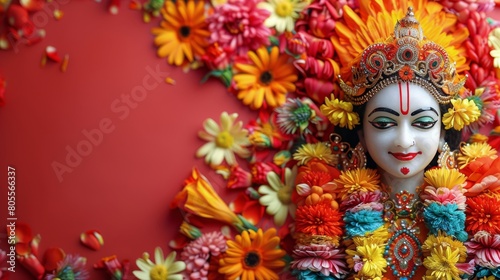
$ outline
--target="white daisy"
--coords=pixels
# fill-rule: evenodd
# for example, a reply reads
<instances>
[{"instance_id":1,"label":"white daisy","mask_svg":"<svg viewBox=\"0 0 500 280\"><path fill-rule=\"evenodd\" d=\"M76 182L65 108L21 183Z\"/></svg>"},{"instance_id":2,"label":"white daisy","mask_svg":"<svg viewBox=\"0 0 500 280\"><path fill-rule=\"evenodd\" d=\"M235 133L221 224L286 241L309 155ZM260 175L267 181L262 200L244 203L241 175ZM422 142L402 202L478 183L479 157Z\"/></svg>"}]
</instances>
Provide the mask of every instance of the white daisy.
<instances>
[{"instance_id":1,"label":"white daisy","mask_svg":"<svg viewBox=\"0 0 500 280\"><path fill-rule=\"evenodd\" d=\"M260 204L266 207L266 213L270 215L274 216L274 221L277 226L280 226L284 224L289 212L292 217L294 217L296 206L291 200L292 192L295 187L295 178L297 174L297 168L295 165L293 169L285 168L285 182L283 183L275 172L269 172L267 175L267 180L269 185L261 185L257 191L262 195L259 200Z\"/></svg>"},{"instance_id":2,"label":"white daisy","mask_svg":"<svg viewBox=\"0 0 500 280\"><path fill-rule=\"evenodd\" d=\"M174 251L169 254L165 260L162 249L158 246L155 250L155 262L153 263L149 258L149 254L145 253L143 258L136 259L136 264L140 270L133 271L134 276L141 280L181 280L184 278L180 272L184 271L186 264L182 261L175 261L176 257L176 252Z\"/></svg>"},{"instance_id":3,"label":"white daisy","mask_svg":"<svg viewBox=\"0 0 500 280\"><path fill-rule=\"evenodd\" d=\"M264 23L264 25L271 28L274 27L278 33L282 33L286 31L293 31L294 29L295 21L299 16L302 11L309 5L308 1L298 0L267 0L267 2L262 2L258 4L258 7L262 9L268 10L271 14Z\"/></svg>"},{"instance_id":4,"label":"white daisy","mask_svg":"<svg viewBox=\"0 0 500 280\"><path fill-rule=\"evenodd\" d=\"M212 165L220 165L224 159L229 165L235 165L236 161L234 153L243 158L246 158L250 156L250 151L244 147L251 145L248 136L248 131L242 128L243 125L241 121L234 123L239 114L234 113L230 115L226 112L223 112L220 117L220 126L211 118L204 121L204 131L199 131L199 137L209 142L199 148L196 153L196 157L205 157L205 163Z\"/></svg>"}]
</instances>

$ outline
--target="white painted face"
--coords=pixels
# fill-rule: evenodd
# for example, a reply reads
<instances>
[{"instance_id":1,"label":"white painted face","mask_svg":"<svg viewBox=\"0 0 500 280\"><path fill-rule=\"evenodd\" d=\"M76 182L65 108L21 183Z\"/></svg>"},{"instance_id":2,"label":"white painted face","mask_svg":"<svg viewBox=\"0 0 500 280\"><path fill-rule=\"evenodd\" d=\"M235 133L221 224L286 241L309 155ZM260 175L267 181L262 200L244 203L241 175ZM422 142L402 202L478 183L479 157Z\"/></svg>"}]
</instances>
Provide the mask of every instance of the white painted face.
<instances>
[{"instance_id":1,"label":"white painted face","mask_svg":"<svg viewBox=\"0 0 500 280\"><path fill-rule=\"evenodd\" d=\"M389 85L373 96L367 103L363 121L363 132L365 144L368 152L378 166L384 171L396 178L409 178L423 171L437 153L441 132L441 116L438 102L434 98L428 91L417 85L409 83L398 83Z\"/></svg>"}]
</instances>

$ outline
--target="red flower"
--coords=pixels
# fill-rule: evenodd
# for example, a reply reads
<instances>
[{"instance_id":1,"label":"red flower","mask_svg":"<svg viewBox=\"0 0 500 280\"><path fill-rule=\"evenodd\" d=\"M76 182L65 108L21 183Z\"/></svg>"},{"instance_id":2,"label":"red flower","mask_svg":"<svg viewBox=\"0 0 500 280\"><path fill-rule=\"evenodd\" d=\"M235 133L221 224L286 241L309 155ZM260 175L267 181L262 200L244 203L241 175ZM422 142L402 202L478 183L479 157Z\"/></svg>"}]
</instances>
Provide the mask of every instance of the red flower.
<instances>
[{"instance_id":1,"label":"red flower","mask_svg":"<svg viewBox=\"0 0 500 280\"><path fill-rule=\"evenodd\" d=\"M414 75L413 70L407 65L406 65L400 69L399 71L399 75L403 81L408 81L412 79L413 79Z\"/></svg>"},{"instance_id":2,"label":"red flower","mask_svg":"<svg viewBox=\"0 0 500 280\"><path fill-rule=\"evenodd\" d=\"M337 209L333 209L328 203L320 203L312 205L304 205L297 208L296 213L296 232L314 235L339 236L342 234L342 225L343 227L342 214Z\"/></svg>"},{"instance_id":3,"label":"red flower","mask_svg":"<svg viewBox=\"0 0 500 280\"><path fill-rule=\"evenodd\" d=\"M491 196L484 194L477 196L468 198L466 204L467 202L466 215L466 230L471 233L475 234L479 231L486 231L493 234L497 234L500 233L500 209L498 206L500 203L500 197L496 196Z\"/></svg>"}]
</instances>

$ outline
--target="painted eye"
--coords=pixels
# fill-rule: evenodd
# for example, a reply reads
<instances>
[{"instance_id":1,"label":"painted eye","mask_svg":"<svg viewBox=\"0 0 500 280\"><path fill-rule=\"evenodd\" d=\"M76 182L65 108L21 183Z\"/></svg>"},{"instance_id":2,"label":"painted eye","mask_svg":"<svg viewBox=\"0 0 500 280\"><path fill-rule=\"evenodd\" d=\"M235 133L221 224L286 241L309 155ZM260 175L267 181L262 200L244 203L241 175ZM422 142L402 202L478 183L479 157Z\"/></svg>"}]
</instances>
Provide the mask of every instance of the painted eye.
<instances>
[{"instance_id":1,"label":"painted eye","mask_svg":"<svg viewBox=\"0 0 500 280\"><path fill-rule=\"evenodd\" d=\"M416 119L412 124L412 126L423 129L428 129L432 128L436 124L437 120L434 120L432 117L426 116Z\"/></svg>"},{"instance_id":2,"label":"painted eye","mask_svg":"<svg viewBox=\"0 0 500 280\"><path fill-rule=\"evenodd\" d=\"M397 125L397 122L394 120L390 118L386 117L378 117L371 121L369 121L370 124L376 128L381 129L387 129L389 128Z\"/></svg>"}]
</instances>

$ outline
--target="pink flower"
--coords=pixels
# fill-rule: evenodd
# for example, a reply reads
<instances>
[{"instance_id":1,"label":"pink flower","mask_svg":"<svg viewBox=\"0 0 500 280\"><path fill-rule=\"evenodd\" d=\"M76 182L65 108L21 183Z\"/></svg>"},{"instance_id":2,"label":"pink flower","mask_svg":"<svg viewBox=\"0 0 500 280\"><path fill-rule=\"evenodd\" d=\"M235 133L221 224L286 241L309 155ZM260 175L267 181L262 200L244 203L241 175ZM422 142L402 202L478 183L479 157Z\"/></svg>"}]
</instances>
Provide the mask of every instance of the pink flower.
<instances>
[{"instance_id":1,"label":"pink flower","mask_svg":"<svg viewBox=\"0 0 500 280\"><path fill-rule=\"evenodd\" d=\"M346 254L340 249L330 245L297 245L293 251L295 260L291 262L292 269L305 270L309 270L322 273L323 275L328 276L331 274L339 278L341 274L347 273L347 267L345 261Z\"/></svg>"},{"instance_id":2,"label":"pink flower","mask_svg":"<svg viewBox=\"0 0 500 280\"><path fill-rule=\"evenodd\" d=\"M382 194L383 193L378 190L376 190L372 192L360 192L352 194L349 198L343 201L342 200L341 206L340 204L341 209L350 209L358 206L359 205L365 204L369 205L374 204L374 205L380 202L382 198Z\"/></svg>"},{"instance_id":3,"label":"pink flower","mask_svg":"<svg viewBox=\"0 0 500 280\"><path fill-rule=\"evenodd\" d=\"M497 234L493 235L485 231L478 231L470 241L465 243L468 253L474 255L474 260L477 265L483 266L489 268L495 268L500 266L500 235Z\"/></svg>"},{"instance_id":4,"label":"pink flower","mask_svg":"<svg viewBox=\"0 0 500 280\"><path fill-rule=\"evenodd\" d=\"M227 249L226 241L221 232L214 231L216 232L206 233L186 246L181 254L181 260L186 263L186 270L189 279L194 279L207 280L208 271L210 266L210 256L217 256Z\"/></svg>"},{"instance_id":5,"label":"pink flower","mask_svg":"<svg viewBox=\"0 0 500 280\"><path fill-rule=\"evenodd\" d=\"M267 178L267 174L272 171L279 173L279 169L274 165L272 163L260 162L255 162L255 163L251 165L252 183L259 185L268 184Z\"/></svg>"},{"instance_id":6,"label":"pink flower","mask_svg":"<svg viewBox=\"0 0 500 280\"><path fill-rule=\"evenodd\" d=\"M270 14L267 10L257 8L258 0L230 0L225 4L215 7L213 14L208 17L207 20L211 34L210 39L212 42L216 42L223 48L228 48L237 52L238 55L246 54L249 50L257 50L261 45L269 46L269 37L271 34L271 30L264 26L264 22Z\"/></svg>"},{"instance_id":7,"label":"pink flower","mask_svg":"<svg viewBox=\"0 0 500 280\"><path fill-rule=\"evenodd\" d=\"M423 193L421 197L425 202L426 205L428 205L432 202L437 202L444 205L449 204L457 204L458 209L465 210L466 204L466 198L464 195L462 189L461 191L458 185L450 189L443 187L437 189L432 186L426 186Z\"/></svg>"}]
</instances>

